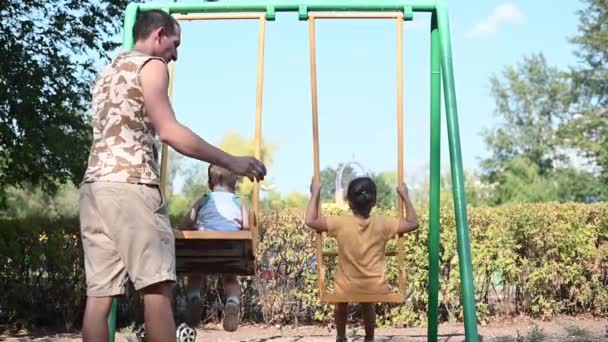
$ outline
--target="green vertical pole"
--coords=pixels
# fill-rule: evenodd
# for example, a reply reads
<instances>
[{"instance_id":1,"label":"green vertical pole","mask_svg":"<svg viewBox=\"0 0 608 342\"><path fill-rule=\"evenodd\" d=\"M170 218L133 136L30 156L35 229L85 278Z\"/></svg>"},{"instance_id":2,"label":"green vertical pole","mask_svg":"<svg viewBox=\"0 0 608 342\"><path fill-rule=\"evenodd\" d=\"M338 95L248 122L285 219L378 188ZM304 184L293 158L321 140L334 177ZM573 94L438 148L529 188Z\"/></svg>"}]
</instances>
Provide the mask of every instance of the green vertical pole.
<instances>
[{"instance_id":1,"label":"green vertical pole","mask_svg":"<svg viewBox=\"0 0 608 342\"><path fill-rule=\"evenodd\" d=\"M433 12L431 22L431 100L430 107L431 111L430 140L430 180L429 239L428 243L429 259L428 310L427 314L428 326L427 340L431 342L436 342L438 337L438 305L439 283L439 272L440 262L439 258L440 238L440 164L441 116L441 55L439 35L439 31L437 25L437 16Z\"/></svg>"},{"instance_id":2,"label":"green vertical pole","mask_svg":"<svg viewBox=\"0 0 608 342\"><path fill-rule=\"evenodd\" d=\"M112 298L112 302L110 314L108 318L109 338L109 342L115 342L116 323L117 309L118 305L118 301L116 297Z\"/></svg>"},{"instance_id":3,"label":"green vertical pole","mask_svg":"<svg viewBox=\"0 0 608 342\"><path fill-rule=\"evenodd\" d=\"M443 2L438 0L436 10L442 54L441 59L447 123L453 190L454 208L457 227L457 243L459 259L459 266L461 281L461 292L464 315L465 337L467 342L478 342L478 337L471 254L467 218L466 203L459 131L456 96L453 69L448 14Z\"/></svg>"},{"instance_id":4,"label":"green vertical pole","mask_svg":"<svg viewBox=\"0 0 608 342\"><path fill-rule=\"evenodd\" d=\"M138 9L138 5L134 3L130 3L126 8L124 14L123 34L122 41L122 46L123 50L130 50L134 45L132 30L135 23L136 18ZM110 313L108 319L109 338L109 342L115 342L116 326L116 320L118 304L118 300L115 296L112 300L112 304Z\"/></svg>"},{"instance_id":5,"label":"green vertical pole","mask_svg":"<svg viewBox=\"0 0 608 342\"><path fill-rule=\"evenodd\" d=\"M134 3L130 3L126 8L124 13L123 32L122 46L123 50L131 50L134 45L133 32L133 27L135 23L137 15L138 9L138 5Z\"/></svg>"}]
</instances>

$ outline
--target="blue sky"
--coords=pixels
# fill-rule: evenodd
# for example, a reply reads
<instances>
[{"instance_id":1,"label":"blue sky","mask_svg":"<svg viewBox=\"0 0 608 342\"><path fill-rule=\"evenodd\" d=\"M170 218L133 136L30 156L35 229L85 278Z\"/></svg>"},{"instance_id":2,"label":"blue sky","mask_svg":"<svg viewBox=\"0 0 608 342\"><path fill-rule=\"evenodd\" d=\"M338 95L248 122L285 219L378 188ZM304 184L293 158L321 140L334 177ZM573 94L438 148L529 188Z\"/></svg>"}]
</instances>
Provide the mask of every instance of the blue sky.
<instances>
[{"instance_id":1,"label":"blue sky","mask_svg":"<svg viewBox=\"0 0 608 342\"><path fill-rule=\"evenodd\" d=\"M335 21L323 20L317 22L317 55L321 167L334 166L353 157L374 172L396 170L395 21ZM558 5L553 1L468 1L468 6L446 0L449 9L464 169L476 171L479 159L487 154L480 132L496 123L494 103L489 90L489 79L492 74L499 74L505 66L519 63L526 54L543 52L551 65L563 67L577 63L567 39L576 34L578 19L575 12L584 5L577 1L563 1ZM175 71L173 104L179 120L210 142L217 143L228 130L252 137L254 129L258 21L198 21L182 23L182 43ZM312 172L312 145L308 26L291 13L279 13L276 22L268 22L266 36L263 114L263 138L278 146L268 176L283 194L294 191L307 192ZM429 16L417 13L413 21L405 24L404 62L405 168L408 182L419 182L428 176L429 146ZM442 169L447 169L449 160L445 127L445 112L442 106Z\"/></svg>"}]
</instances>

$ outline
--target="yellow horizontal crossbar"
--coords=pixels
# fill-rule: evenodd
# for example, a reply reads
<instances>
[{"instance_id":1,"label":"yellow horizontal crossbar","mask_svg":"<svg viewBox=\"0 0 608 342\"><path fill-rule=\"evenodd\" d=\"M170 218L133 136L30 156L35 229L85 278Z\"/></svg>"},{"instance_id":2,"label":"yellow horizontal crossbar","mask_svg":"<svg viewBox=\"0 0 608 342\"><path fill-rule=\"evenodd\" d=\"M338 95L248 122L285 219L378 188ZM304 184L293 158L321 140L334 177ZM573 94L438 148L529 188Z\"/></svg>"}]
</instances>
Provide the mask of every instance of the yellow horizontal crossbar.
<instances>
[{"instance_id":1,"label":"yellow horizontal crossbar","mask_svg":"<svg viewBox=\"0 0 608 342\"><path fill-rule=\"evenodd\" d=\"M309 12L309 19L403 19L403 12Z\"/></svg>"},{"instance_id":2,"label":"yellow horizontal crossbar","mask_svg":"<svg viewBox=\"0 0 608 342\"><path fill-rule=\"evenodd\" d=\"M339 255L338 251L334 250L324 250L323 252L323 256L331 257L335 257ZM385 251L385 256L397 256L397 252L395 251Z\"/></svg>"},{"instance_id":3,"label":"yellow horizontal crossbar","mask_svg":"<svg viewBox=\"0 0 608 342\"><path fill-rule=\"evenodd\" d=\"M172 16L179 21L192 21L215 20L237 20L256 19L260 20L265 18L265 13L261 12L241 12L237 13L208 13L186 14L176 14Z\"/></svg>"},{"instance_id":4,"label":"yellow horizontal crossbar","mask_svg":"<svg viewBox=\"0 0 608 342\"><path fill-rule=\"evenodd\" d=\"M253 236L251 230L243 230L231 232L215 231L184 230L174 230L174 235L176 239L209 240L252 240Z\"/></svg>"}]
</instances>

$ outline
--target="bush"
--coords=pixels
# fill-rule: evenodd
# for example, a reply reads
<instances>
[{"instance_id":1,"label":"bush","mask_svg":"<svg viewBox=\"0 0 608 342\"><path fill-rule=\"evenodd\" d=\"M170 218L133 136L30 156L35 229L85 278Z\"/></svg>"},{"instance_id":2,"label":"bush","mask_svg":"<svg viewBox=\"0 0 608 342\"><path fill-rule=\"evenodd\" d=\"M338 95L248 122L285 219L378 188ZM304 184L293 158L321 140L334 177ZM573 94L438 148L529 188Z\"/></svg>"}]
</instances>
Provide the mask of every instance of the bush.
<instances>
[{"instance_id":1,"label":"bush","mask_svg":"<svg viewBox=\"0 0 608 342\"><path fill-rule=\"evenodd\" d=\"M478 317L481 322L493 316L521 314L547 319L559 314L592 314L604 317L608 312L608 207L604 204L520 204L488 208L469 208L468 214L471 239ZM82 252L78 231L78 222L76 218L51 220L35 219L0 221L0 294L0 321L11 322L23 320L36 325L62 325L68 328L77 327L81 319L85 292ZM260 238L258 246L258 273L253 277L243 279L243 320L276 324L327 323L332 322L333 308L318 301L316 274L314 234L304 226L302 210L271 210L262 214ZM408 283L406 304L382 304L377 307L379 324L398 327L420 325L426 322L427 303L428 259L427 251L428 221L425 209L419 211L421 227L405 239L405 266ZM442 320L461 320L460 285L454 216L451 208L444 208L441 213L440 286L440 311ZM221 282L210 276L204 293L206 304L203 319L216 320L221 316ZM392 257L387 262L389 278L395 285L397 265ZM328 260L328 285L336 262ZM133 308L123 308L121 317L132 316ZM341 208L327 207L324 212L341 213ZM133 298L127 298L124 303L134 303ZM335 243L327 239L328 246ZM388 248L395 248L392 241Z\"/></svg>"},{"instance_id":2,"label":"bush","mask_svg":"<svg viewBox=\"0 0 608 342\"><path fill-rule=\"evenodd\" d=\"M60 326L70 330L76 322L80 322L84 308L85 290L82 250L77 218L68 219L28 218L21 220L0 220L0 294L0 321L9 323L21 321L30 325L47 326Z\"/></svg>"}]
</instances>

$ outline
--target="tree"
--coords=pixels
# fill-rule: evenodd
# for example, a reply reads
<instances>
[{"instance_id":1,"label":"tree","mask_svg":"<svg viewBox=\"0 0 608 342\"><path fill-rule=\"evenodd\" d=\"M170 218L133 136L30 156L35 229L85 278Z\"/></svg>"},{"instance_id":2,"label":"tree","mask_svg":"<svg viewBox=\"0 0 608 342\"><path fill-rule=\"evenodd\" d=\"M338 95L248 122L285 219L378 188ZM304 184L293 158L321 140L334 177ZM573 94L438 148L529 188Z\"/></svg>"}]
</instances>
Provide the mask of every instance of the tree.
<instances>
[{"instance_id":1,"label":"tree","mask_svg":"<svg viewBox=\"0 0 608 342\"><path fill-rule=\"evenodd\" d=\"M506 119L497 129L484 135L493 155L482 162L484 179L495 187L494 202L498 204L508 201L587 201L591 198L606 199L608 174L608 2L601 0L585 0L587 7L579 12L579 35L570 40L577 45L576 53L581 63L569 72L563 72L548 66L542 55L532 55L516 68L506 68L503 81L492 78L492 91L497 103L498 113ZM580 164L575 168L566 153L576 156Z\"/></svg>"},{"instance_id":2,"label":"tree","mask_svg":"<svg viewBox=\"0 0 608 342\"><path fill-rule=\"evenodd\" d=\"M565 168L557 171L553 178L555 179L557 186L557 197L560 202L588 202L593 199L600 200L606 200L608 197L606 186L600 179L590 172L573 168Z\"/></svg>"},{"instance_id":3,"label":"tree","mask_svg":"<svg viewBox=\"0 0 608 342\"><path fill-rule=\"evenodd\" d=\"M524 58L523 62L516 67L508 66L503 73L503 79L491 77L491 91L496 103L496 113L503 119L494 130L482 132L492 156L482 161L483 176L491 183L498 181L500 174L515 157L522 157L537 166L539 175L545 175L551 172L559 162L567 161L563 147L563 142L559 137L558 133L568 115L573 100L571 83L567 74L548 65L542 53Z\"/></svg>"},{"instance_id":4,"label":"tree","mask_svg":"<svg viewBox=\"0 0 608 342\"><path fill-rule=\"evenodd\" d=\"M529 203L554 201L558 198L557 193L558 188L557 183L546 177L540 176L539 167L534 162L524 157L517 157L507 163L503 172L498 175L497 185L494 191L493 196L494 204L500 204L510 202L529 202Z\"/></svg>"},{"instance_id":5,"label":"tree","mask_svg":"<svg viewBox=\"0 0 608 342\"><path fill-rule=\"evenodd\" d=\"M579 66L573 70L571 75L578 90L578 110L570 122L564 135L568 140L571 146L577 148L594 164L599 167L603 182L608 181L608 3L604 0L583 0L588 6L579 12L579 34L570 41L577 46L576 54L581 62Z\"/></svg>"},{"instance_id":6,"label":"tree","mask_svg":"<svg viewBox=\"0 0 608 342\"><path fill-rule=\"evenodd\" d=\"M587 202L593 199L606 199L605 187L592 173L570 167L556 169L553 173L544 176L540 175L537 165L522 157L517 157L508 163L505 171L501 173L497 185L492 194L492 204L500 204L510 202L550 202L554 201L565 202Z\"/></svg>"},{"instance_id":7,"label":"tree","mask_svg":"<svg viewBox=\"0 0 608 342\"><path fill-rule=\"evenodd\" d=\"M171 200L169 204L171 214L180 217L186 214L186 212L193 204L197 200L205 193L209 190L207 180L207 174L208 164L197 160L186 160L181 156L169 153L170 165L170 170L168 179L169 189L172 191ZM246 137L234 132L228 132L222 138L218 145L222 149L227 152L236 155L254 155L255 149L254 139ZM246 178L241 178L238 186L237 193L251 205L251 195L253 188L253 184ZM267 170L270 170L272 161L272 155L276 149L275 145L270 143L264 142L262 147L261 156L261 160L267 165ZM184 182L180 192L176 194L171 184L178 175L184 177ZM265 179L260 190L271 190L273 186L271 179Z\"/></svg>"},{"instance_id":8,"label":"tree","mask_svg":"<svg viewBox=\"0 0 608 342\"><path fill-rule=\"evenodd\" d=\"M39 186L48 193L52 193L64 183L70 180L77 184L83 174L91 138L86 117L90 96L89 91L94 75L94 59L106 60L109 52L117 45L110 38L119 31L123 12L128 0L70 1L59 0L39 1L13 0L0 2L0 83L0 189L0 195L4 195L8 185L28 185Z\"/></svg>"},{"instance_id":9,"label":"tree","mask_svg":"<svg viewBox=\"0 0 608 342\"><path fill-rule=\"evenodd\" d=\"M608 107L608 3L604 0L582 0L588 6L578 12L579 20L579 35L570 40L577 46L575 53L583 65L576 70L574 76L578 85L584 87L580 94L591 104L604 108Z\"/></svg>"},{"instance_id":10,"label":"tree","mask_svg":"<svg viewBox=\"0 0 608 342\"><path fill-rule=\"evenodd\" d=\"M182 166L180 171L184 174L185 178L181 193L172 193L168 199L169 205L169 211L171 215L180 218L184 218L188 211L196 201L208 191L206 167L202 162L193 163L188 169Z\"/></svg>"},{"instance_id":11,"label":"tree","mask_svg":"<svg viewBox=\"0 0 608 342\"><path fill-rule=\"evenodd\" d=\"M265 198L261 199L260 202L260 209L266 209L264 210L273 209L279 209L283 208L283 200L281 197L280 193L271 190L267 192Z\"/></svg>"},{"instance_id":12,"label":"tree","mask_svg":"<svg viewBox=\"0 0 608 342\"><path fill-rule=\"evenodd\" d=\"M308 196L304 194L296 192L289 193L286 197L282 197L278 192L270 190L272 191L268 191L266 197L260 201L260 209L277 209L290 208L305 209L308 204Z\"/></svg>"},{"instance_id":13,"label":"tree","mask_svg":"<svg viewBox=\"0 0 608 342\"><path fill-rule=\"evenodd\" d=\"M335 184L338 170L343 166L342 162L336 168L326 167L320 171L321 191L321 202L335 202L336 182ZM353 179L356 175L355 171L350 165L346 165L342 173L342 185L344 188L344 195L346 195L347 186L349 181Z\"/></svg>"},{"instance_id":14,"label":"tree","mask_svg":"<svg viewBox=\"0 0 608 342\"><path fill-rule=\"evenodd\" d=\"M395 208L397 203L396 190L396 185L397 173L390 171L369 175L375 181L377 189L377 207L385 209ZM336 168L326 167L320 172L321 184L321 201L326 203L335 201L336 181L337 173L344 164L340 163ZM346 165L343 170L342 177L343 195L346 196L346 192L350 181L358 176L360 176L352 166Z\"/></svg>"},{"instance_id":15,"label":"tree","mask_svg":"<svg viewBox=\"0 0 608 342\"><path fill-rule=\"evenodd\" d=\"M392 171L386 171L372 176L376 184L377 190L377 207L384 209L392 209L396 208L397 204L397 195L396 191L397 181L397 173Z\"/></svg>"},{"instance_id":16,"label":"tree","mask_svg":"<svg viewBox=\"0 0 608 342\"><path fill-rule=\"evenodd\" d=\"M44 217L53 219L60 217L74 217L78 215L79 201L79 191L71 182L63 185L59 185L57 190L53 195L43 192L39 187L35 187L27 184L20 188L14 187L10 187L4 189L6 197L6 207L0 210L0 218L4 218L21 219L29 217Z\"/></svg>"},{"instance_id":17,"label":"tree","mask_svg":"<svg viewBox=\"0 0 608 342\"><path fill-rule=\"evenodd\" d=\"M543 56L539 54L524 58L523 62L516 67L507 67L503 73L503 79L491 77L492 93L496 102L497 112L503 120L491 131L486 131L483 135L492 155L481 163L483 180L493 187L492 204L500 204L512 201L523 201L527 202L583 200L589 196L604 193L595 188L599 183L590 172L574 168L569 157L573 147L580 149L586 147L596 151L600 150L582 142L581 138L590 135L588 131L583 132L580 127L586 127L578 122L579 118L590 119L575 113L580 113L580 93L572 75L550 66ZM580 188L574 189L573 183Z\"/></svg>"},{"instance_id":18,"label":"tree","mask_svg":"<svg viewBox=\"0 0 608 342\"><path fill-rule=\"evenodd\" d=\"M308 196L298 192L292 192L287 195L284 200L285 206L285 207L290 208L296 208L303 209L307 207L308 203Z\"/></svg>"},{"instance_id":19,"label":"tree","mask_svg":"<svg viewBox=\"0 0 608 342\"><path fill-rule=\"evenodd\" d=\"M246 137L234 132L228 132L223 137L219 143L218 146L225 151L231 154L242 156L253 156L255 153L255 142L253 138ZM272 157L278 146L270 142L262 141L260 159L265 165L269 174L272 166ZM248 178L242 178L239 186L238 193L244 198L251 200L251 197L253 189L253 184ZM261 186L261 190L268 190L273 188L274 186L270 178L265 178Z\"/></svg>"},{"instance_id":20,"label":"tree","mask_svg":"<svg viewBox=\"0 0 608 342\"><path fill-rule=\"evenodd\" d=\"M468 206L482 206L492 204L492 199L493 191L492 186L482 181L477 173L464 170L465 194ZM440 176L439 184L440 190L440 205L447 207L453 206L453 195L452 178L450 169L448 167ZM422 183L410 188L410 198L414 201L415 205L424 206L429 206L430 187L429 180L427 177Z\"/></svg>"}]
</instances>

